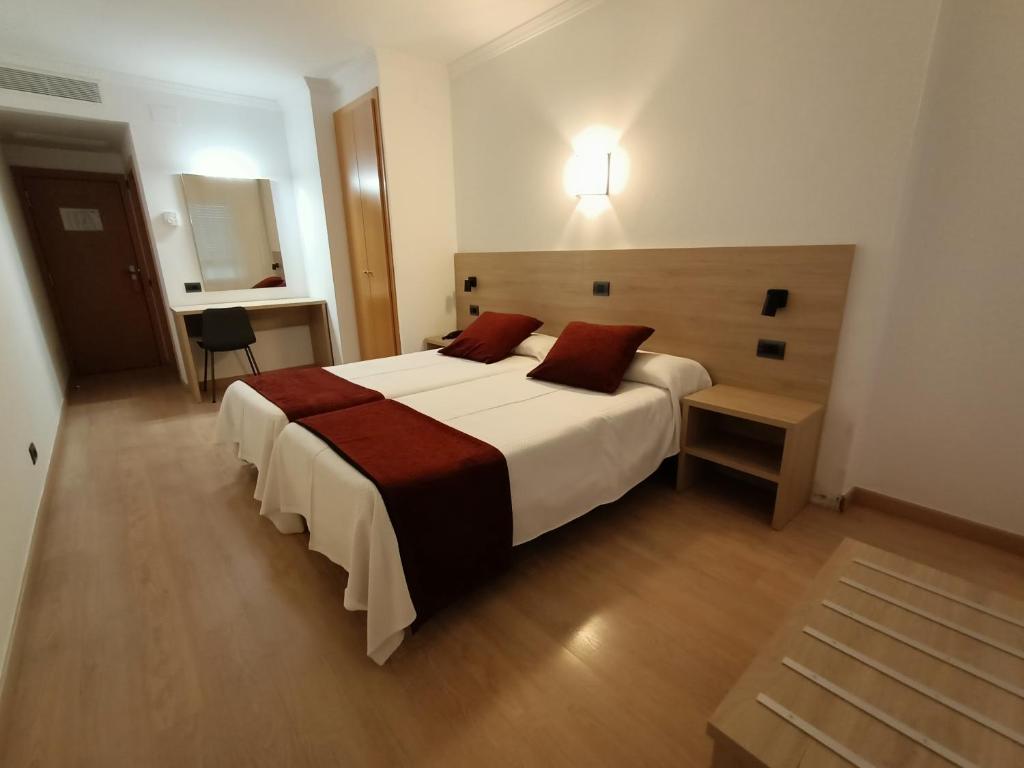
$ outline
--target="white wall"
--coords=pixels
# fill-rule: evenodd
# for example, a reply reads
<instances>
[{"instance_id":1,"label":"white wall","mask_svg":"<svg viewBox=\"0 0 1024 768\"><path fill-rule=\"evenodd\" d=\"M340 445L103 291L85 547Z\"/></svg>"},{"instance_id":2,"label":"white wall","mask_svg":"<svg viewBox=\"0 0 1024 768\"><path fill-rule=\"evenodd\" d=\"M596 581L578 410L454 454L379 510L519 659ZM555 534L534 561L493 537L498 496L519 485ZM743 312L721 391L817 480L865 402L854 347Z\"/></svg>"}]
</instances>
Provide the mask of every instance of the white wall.
<instances>
[{"instance_id":1,"label":"white wall","mask_svg":"<svg viewBox=\"0 0 1024 768\"><path fill-rule=\"evenodd\" d=\"M378 85L376 58L370 53L351 62L328 78L305 78L302 85L282 99L302 246L310 295L325 299L332 319L335 360L349 362L360 360L360 354L349 259L340 174L333 121L335 111Z\"/></svg>"},{"instance_id":2,"label":"white wall","mask_svg":"<svg viewBox=\"0 0 1024 768\"><path fill-rule=\"evenodd\" d=\"M167 302L170 306L308 295L308 288L292 183L291 162L283 112L274 102L183 89L100 78L103 104L92 104L10 91L0 91L0 107L128 123L131 159L137 168L157 254ZM184 293L184 282L201 280L179 175L183 172L271 178L288 287L188 294ZM307 363L313 359L307 332L299 327L262 332L254 350L262 365L268 368ZM247 372L242 353L218 354L218 375L227 376ZM160 215L165 211L178 212L181 226L168 226ZM88 72L74 73L88 78Z\"/></svg>"},{"instance_id":3,"label":"white wall","mask_svg":"<svg viewBox=\"0 0 1024 768\"><path fill-rule=\"evenodd\" d=\"M282 111L276 109L219 102L174 94L138 92L127 116L136 160L144 188L171 305L240 300L244 298L306 295L305 271L297 231L297 216L292 188L291 169ZM184 283L201 279L179 174L183 172L211 175L233 175L271 179L288 287L258 291L219 291L208 294L185 294ZM163 211L178 211L182 225L169 227L160 217ZM154 118L152 108L172 110L169 119Z\"/></svg>"},{"instance_id":4,"label":"white wall","mask_svg":"<svg viewBox=\"0 0 1024 768\"><path fill-rule=\"evenodd\" d=\"M126 159L121 152L104 152L73 150L58 148L21 145L17 144L4 144L4 154L9 165L51 169L58 169L105 173L125 174L128 170Z\"/></svg>"},{"instance_id":5,"label":"white wall","mask_svg":"<svg viewBox=\"0 0 1024 768\"><path fill-rule=\"evenodd\" d=\"M856 484L1024 535L1024 503L1018 483L1024 460L1024 256L1020 226L1024 196L1024 45L1024 5L1016 0L945 0L923 110L899 247L901 258L890 311L885 317L886 337L875 370L866 426L858 442L852 471Z\"/></svg>"},{"instance_id":6,"label":"white wall","mask_svg":"<svg viewBox=\"0 0 1024 768\"><path fill-rule=\"evenodd\" d=\"M894 235L940 0L774 0L608 0L596 8L456 78L452 84L459 250L487 250L660 247L850 242L858 246L816 483L818 491L835 496L847 490L846 466L855 431L866 408L872 362L883 333L883 312L894 264ZM620 132L619 145L631 166L624 189L611 197L612 209L591 220L580 213L562 185L573 137L594 124Z\"/></svg>"},{"instance_id":7,"label":"white wall","mask_svg":"<svg viewBox=\"0 0 1024 768\"><path fill-rule=\"evenodd\" d=\"M47 302L41 276L33 254L14 187L4 156L0 153L0 329L0 403L5 403L0 456L0 487L3 497L0 507L0 655L5 669L12 629L23 581L25 567L45 479L49 467L64 397L67 374L54 321ZM39 452L38 464L32 466L28 453L29 442L34 442Z\"/></svg>"},{"instance_id":8,"label":"white wall","mask_svg":"<svg viewBox=\"0 0 1024 768\"><path fill-rule=\"evenodd\" d=\"M316 153L319 161L320 187L325 214L334 291L337 298L344 360L349 362L361 359L348 248L341 178L333 116L335 111L379 85L376 59L372 52L351 62L328 78L306 78L311 103Z\"/></svg>"},{"instance_id":9,"label":"white wall","mask_svg":"<svg viewBox=\"0 0 1024 768\"><path fill-rule=\"evenodd\" d=\"M328 78L306 78L306 85L284 101L303 243L311 291L330 291L339 326L337 355L346 362L360 359L345 222L345 215L333 117L337 110L376 87L380 89L381 113L399 324L403 351L421 350L424 337L454 327L453 272L452 256L455 250L455 217L449 79L445 66L380 49L346 64Z\"/></svg>"},{"instance_id":10,"label":"white wall","mask_svg":"<svg viewBox=\"0 0 1024 768\"><path fill-rule=\"evenodd\" d=\"M321 160L318 154L316 132L310 89L304 84L282 100L284 111L299 229L309 295L326 301L331 327L332 346L335 360L339 362L355 359L347 334L354 332L354 318L348 319L345 305L338 306L331 248L321 178ZM351 313L351 299L346 309Z\"/></svg>"},{"instance_id":11,"label":"white wall","mask_svg":"<svg viewBox=\"0 0 1024 768\"><path fill-rule=\"evenodd\" d=\"M453 254L456 250L455 201L453 166L451 101L448 71L444 65L385 50L376 50L380 84L380 104L399 323L402 352L421 350L425 336L443 333L455 327Z\"/></svg>"},{"instance_id":12,"label":"white wall","mask_svg":"<svg viewBox=\"0 0 1024 768\"><path fill-rule=\"evenodd\" d=\"M131 101L122 106L130 133L170 306L308 295L308 291L291 176L291 166L282 111L274 107L220 102L171 93L130 91L122 95ZM184 172L212 175L238 175L271 179L285 271L288 287L257 290L237 290L186 294L183 283L201 279L179 174ZM307 332L301 328L286 328L260 332L254 352L261 366L268 369L308 363L313 359ZM229 376L249 372L242 353L218 354L218 376ZM173 228L162 220L163 211L178 212L181 225ZM201 367L201 357L196 349L192 351Z\"/></svg>"}]
</instances>

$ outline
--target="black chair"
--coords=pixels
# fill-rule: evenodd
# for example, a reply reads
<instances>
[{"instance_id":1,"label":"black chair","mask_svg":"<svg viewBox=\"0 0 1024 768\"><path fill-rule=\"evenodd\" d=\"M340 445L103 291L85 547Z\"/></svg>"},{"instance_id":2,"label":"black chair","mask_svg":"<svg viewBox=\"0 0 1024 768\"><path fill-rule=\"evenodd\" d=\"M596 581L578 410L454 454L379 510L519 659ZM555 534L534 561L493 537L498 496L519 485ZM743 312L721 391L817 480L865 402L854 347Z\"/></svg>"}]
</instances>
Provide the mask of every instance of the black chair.
<instances>
[{"instance_id":1,"label":"black chair","mask_svg":"<svg viewBox=\"0 0 1024 768\"><path fill-rule=\"evenodd\" d=\"M211 394L211 402L216 402L215 352L244 350L250 366L254 374L259 374L259 369L249 345L255 343L256 339L246 311L243 307L232 307L220 309L207 309L202 312L202 336L198 344L204 351L204 367L203 392L207 387L207 363L212 381Z\"/></svg>"}]
</instances>

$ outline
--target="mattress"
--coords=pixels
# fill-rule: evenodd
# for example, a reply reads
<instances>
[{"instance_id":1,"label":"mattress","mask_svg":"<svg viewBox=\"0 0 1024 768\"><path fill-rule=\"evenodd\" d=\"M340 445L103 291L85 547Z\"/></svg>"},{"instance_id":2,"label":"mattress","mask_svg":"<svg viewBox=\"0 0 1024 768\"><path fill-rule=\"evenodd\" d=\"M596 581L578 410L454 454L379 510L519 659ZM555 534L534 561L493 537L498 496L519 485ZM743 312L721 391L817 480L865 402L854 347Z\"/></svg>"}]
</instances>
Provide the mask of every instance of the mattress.
<instances>
[{"instance_id":1,"label":"mattress","mask_svg":"<svg viewBox=\"0 0 1024 768\"><path fill-rule=\"evenodd\" d=\"M402 403L499 448L508 464L513 512L513 545L519 545L618 498L651 474L663 460L679 452L680 398L711 384L707 372L696 362L664 355L640 355L616 394L609 395L527 379L522 372L511 372L397 398ZM367 611L367 655L381 664L398 648L415 617L395 537L383 500L373 483L337 455L329 445L296 423L282 430L270 460L261 511L283 533L310 532L309 546L350 572L344 600L346 609Z\"/></svg>"},{"instance_id":2,"label":"mattress","mask_svg":"<svg viewBox=\"0 0 1024 768\"><path fill-rule=\"evenodd\" d=\"M513 371L523 375L538 364L537 356L516 354L491 365L441 355L433 350L327 367L327 371L365 387L379 391L388 399L467 381L494 376ZM261 500L265 484L265 473L275 441L289 421L283 411L243 381L235 381L224 391L216 425L215 442L236 445L238 458L254 465L258 472L254 497Z\"/></svg>"}]
</instances>

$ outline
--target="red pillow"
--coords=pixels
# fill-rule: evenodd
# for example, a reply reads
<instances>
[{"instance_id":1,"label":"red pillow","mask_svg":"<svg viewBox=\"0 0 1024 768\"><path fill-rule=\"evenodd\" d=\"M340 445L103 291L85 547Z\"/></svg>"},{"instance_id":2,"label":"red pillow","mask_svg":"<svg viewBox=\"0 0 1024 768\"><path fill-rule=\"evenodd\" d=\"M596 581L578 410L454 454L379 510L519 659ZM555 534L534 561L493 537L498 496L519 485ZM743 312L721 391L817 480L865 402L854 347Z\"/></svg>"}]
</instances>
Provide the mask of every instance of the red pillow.
<instances>
[{"instance_id":1,"label":"red pillow","mask_svg":"<svg viewBox=\"0 0 1024 768\"><path fill-rule=\"evenodd\" d=\"M252 286L253 289L275 287L281 287L285 286L285 281L283 277L275 275L271 275L262 279Z\"/></svg>"},{"instance_id":2,"label":"red pillow","mask_svg":"<svg viewBox=\"0 0 1024 768\"><path fill-rule=\"evenodd\" d=\"M440 349L440 354L467 359L483 363L494 363L508 357L516 347L542 325L542 321L525 315L491 312L484 312L449 345Z\"/></svg>"},{"instance_id":3,"label":"red pillow","mask_svg":"<svg viewBox=\"0 0 1024 768\"><path fill-rule=\"evenodd\" d=\"M542 363L528 373L528 377L611 394L616 391L639 346L654 333L654 329L646 326L621 325L617 326L601 325L573 321L567 325Z\"/></svg>"}]
</instances>

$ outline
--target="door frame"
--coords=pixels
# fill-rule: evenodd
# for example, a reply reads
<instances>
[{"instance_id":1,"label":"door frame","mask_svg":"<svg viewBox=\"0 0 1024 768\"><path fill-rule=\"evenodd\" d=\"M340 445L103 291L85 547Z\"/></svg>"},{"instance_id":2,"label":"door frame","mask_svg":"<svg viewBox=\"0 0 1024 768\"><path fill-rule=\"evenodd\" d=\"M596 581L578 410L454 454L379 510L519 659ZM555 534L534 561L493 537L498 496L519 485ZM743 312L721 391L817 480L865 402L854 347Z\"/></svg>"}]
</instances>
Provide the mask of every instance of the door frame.
<instances>
[{"instance_id":1,"label":"door frame","mask_svg":"<svg viewBox=\"0 0 1024 768\"><path fill-rule=\"evenodd\" d=\"M370 102L374 120L375 148L378 166L379 190L381 201L385 248L388 270L388 283L391 300L392 325L396 354L402 354L401 334L398 315L398 298L395 282L395 275L388 192L388 185L385 159L380 95L378 86L373 88L348 102L332 113L332 130L335 135L338 168L342 185L341 204L341 213L345 223L347 246L351 227L348 220L349 213L345 193L345 172L342 145L342 137L337 134L337 116L341 113L349 113L365 102ZM353 250L349 244L348 253L349 266L354 290L357 279L357 266L353 259ZM360 357L363 358L363 351L360 347Z\"/></svg>"},{"instance_id":2,"label":"door frame","mask_svg":"<svg viewBox=\"0 0 1024 768\"><path fill-rule=\"evenodd\" d=\"M142 200L141 188L134 167L127 172L122 190L129 216L129 228L136 245L137 253L144 257L139 260L145 292L151 318L156 318L156 325L154 329L157 335L160 359L164 365L177 365L172 344L169 320L169 312L164 297L162 274L158 271L156 255Z\"/></svg>"},{"instance_id":3,"label":"door frame","mask_svg":"<svg viewBox=\"0 0 1024 768\"><path fill-rule=\"evenodd\" d=\"M130 246L142 274L142 285L146 307L155 343L158 358L165 366L172 361L172 350L167 319L167 310L160 287L160 281L153 252L141 229L144 225L140 199L134 187L129 185L128 175L124 174L40 168L23 166L11 166L10 168L37 264L42 275L49 303L55 319L65 357L72 373L76 372L61 310L54 288L52 277L41 246L41 240L29 201L27 179L63 179L113 182L118 186L128 226Z\"/></svg>"}]
</instances>

